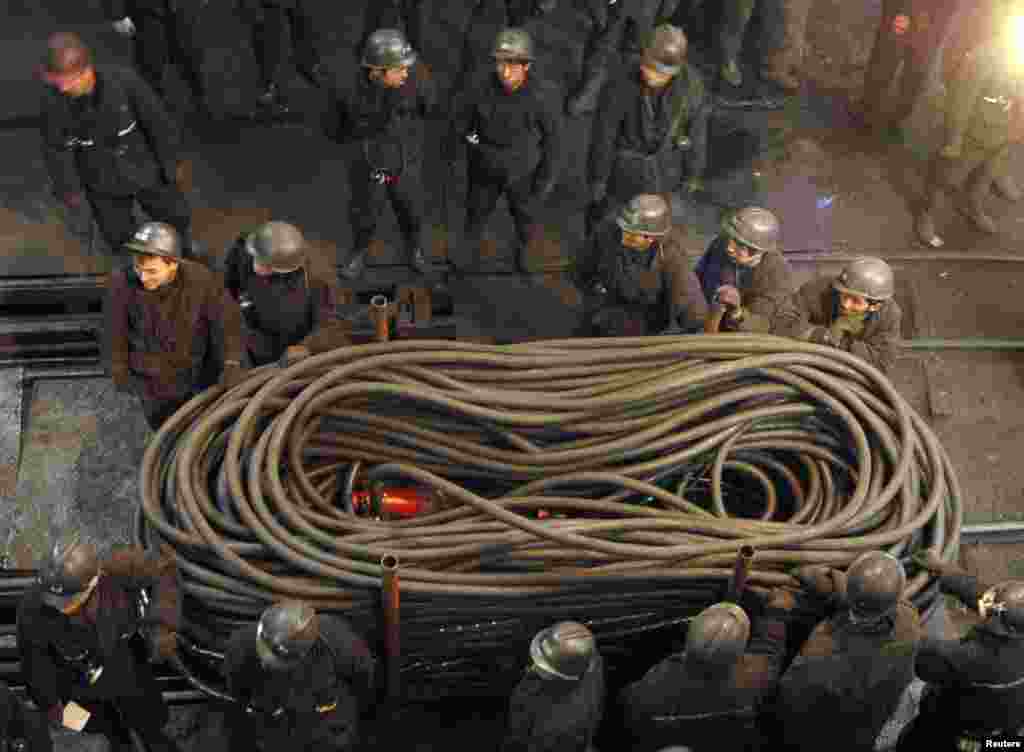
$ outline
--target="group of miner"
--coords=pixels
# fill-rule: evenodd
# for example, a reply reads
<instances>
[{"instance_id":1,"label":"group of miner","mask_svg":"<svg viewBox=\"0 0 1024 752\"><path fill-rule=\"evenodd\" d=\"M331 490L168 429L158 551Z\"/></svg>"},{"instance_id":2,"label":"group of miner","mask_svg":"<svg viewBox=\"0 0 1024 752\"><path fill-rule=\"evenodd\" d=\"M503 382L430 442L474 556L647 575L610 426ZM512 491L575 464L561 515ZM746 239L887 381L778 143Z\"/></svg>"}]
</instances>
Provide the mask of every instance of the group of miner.
<instances>
[{"instance_id":1,"label":"group of miner","mask_svg":"<svg viewBox=\"0 0 1024 752\"><path fill-rule=\"evenodd\" d=\"M422 245L426 120L446 115L452 124L451 159L465 148L469 180L463 238L451 259L454 273L465 273L479 261L481 237L501 195L509 202L521 251L542 232L541 211L558 185L564 117L593 116L587 243L576 262L577 278L590 300L584 333L595 337L700 332L718 311L721 331L771 333L842 349L886 371L897 355L901 317L891 268L880 258L858 258L833 279L821 278L797 288L780 246L780 222L763 207L734 210L692 272L683 249L685 228L673 226L668 194L677 189L699 194L706 167L711 85L687 59L686 35L667 22L679 9L675 0L533 0L503 3L509 27L483 42L467 34L465 64L450 111L417 47L416 2L376 2L353 85L336 104L361 155L349 165L354 249L338 270L345 279L359 279L382 211L393 206L413 270L428 274L432 261ZM691 619L682 651L667 656L640 679L608 697L598 641L585 624L562 621L536 634L525 657L528 668L509 702L503 752L590 752L599 732L627 750L805 750L932 749L981 750L985 741L1024 732L1024 583L985 585L922 551L908 565L938 575L941 589L980 614L980 624L958 641L927 637L915 607L905 600L905 564L887 553L868 551L842 571L810 565L793 572L803 589L750 587ZM87 202L106 243L131 255L131 263L111 275L106 311L112 375L118 388L138 395L154 430L191 397L210 386L234 387L249 367L291 362L350 343L350 329L336 317L337 277L316 271L304 234L294 225L276 220L241 234L229 250L220 275L195 259L179 132L162 99L166 65L178 62L199 101L205 94L190 41L190 4L129 0L107 3L117 31L134 36L138 70L94 64L89 48L73 33L54 34L40 75L48 84L42 128L46 162L56 191L70 209ZM127 748L134 734L153 750L175 750L152 662L176 662L184 638L177 562L172 549L117 548L102 560L93 544L76 539L55 545L18 610L17 639L32 708L0 687L0 750L50 750L50 728L80 727ZM242 627L228 640L222 669L232 703L226 725L232 749L351 749L379 688L377 661L366 641L340 615L320 613L301 601L268 606L255 626ZM948 43L943 69L947 87L946 139L932 161L915 224L922 243L940 246L933 215L943 194L965 176L966 215L982 231L995 231L984 206L992 189L1015 201L1021 193L1005 169L1019 119L1021 74L1014 66L1016 2L989 0ZM889 134L909 114L953 11L952 1L886 0L859 112L865 126ZM321 87L327 77L308 0L244 0L263 83L259 106L281 112L282 30L289 25L300 72ZM797 90L808 0L776 0L784 38L764 55L759 74L787 91ZM742 85L739 51L755 0L726 0L717 41L717 84ZM917 714L901 731L891 734L916 677L926 683ZM559 41L565 28L589 33L585 56L566 54ZM902 93L895 108L881 97L898 75ZM154 221L135 226L136 202Z\"/></svg>"},{"instance_id":2,"label":"group of miner","mask_svg":"<svg viewBox=\"0 0 1024 752\"><path fill-rule=\"evenodd\" d=\"M791 572L801 588L730 587L723 598L687 621L682 646L612 695L608 690L598 637L582 622L563 621L537 632L523 657L525 672L509 698L502 739L476 746L508 752L595 752L597 747L637 752L790 750L800 752L821 749L823 734L833 750L981 750L986 740L1010 739L1024 731L1024 581L1006 581L989 587L928 550L920 550L907 563L936 576L942 593L957 598L981 618L963 639L943 639L925 635L921 615L904 596L908 582L903 562L888 552L867 550L842 571L822 565L803 565ZM153 752L178 749L165 728L169 713L154 675L153 662L178 664L185 637L175 552L165 543L158 552L119 545L102 559L94 545L74 536L55 545L39 566L38 584L27 591L18 608L17 639L32 709L0 686L0 738L11 752L43 752L52 749L49 730L69 727L128 750L134 733ZM303 601L287 600L266 607L256 624L239 627L227 640L221 665L228 694L224 725L230 750L353 750L358 745L360 722L376 707L382 674L367 641L338 613L320 613Z\"/></svg>"}]
</instances>

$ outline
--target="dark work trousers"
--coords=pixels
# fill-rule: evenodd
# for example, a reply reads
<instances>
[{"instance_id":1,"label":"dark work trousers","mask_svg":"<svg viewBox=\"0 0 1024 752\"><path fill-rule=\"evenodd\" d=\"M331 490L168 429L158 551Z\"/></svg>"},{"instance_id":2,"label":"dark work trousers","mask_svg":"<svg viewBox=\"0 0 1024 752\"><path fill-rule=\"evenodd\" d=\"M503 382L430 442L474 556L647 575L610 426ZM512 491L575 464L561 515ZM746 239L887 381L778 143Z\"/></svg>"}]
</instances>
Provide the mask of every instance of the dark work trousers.
<instances>
[{"instance_id":1,"label":"dark work trousers","mask_svg":"<svg viewBox=\"0 0 1024 752\"><path fill-rule=\"evenodd\" d=\"M978 202L988 195L994 180L1006 173L1006 169L1010 146L1006 144L994 148L986 149L968 141L963 148L963 156L958 159L947 159L936 153L930 161L926 186L922 207L923 211L933 211L937 206L944 192L961 187L970 200Z\"/></svg>"},{"instance_id":2,"label":"dark work trousers","mask_svg":"<svg viewBox=\"0 0 1024 752\"><path fill-rule=\"evenodd\" d=\"M372 168L364 158L357 158L352 161L349 173L351 202L350 207L350 220L353 231L354 246L357 251L366 249L372 239L381 215L388 203L392 205L408 251L420 245L425 209L425 200L421 164L415 161L408 161L396 182L382 184L371 179Z\"/></svg>"},{"instance_id":3,"label":"dark work trousers","mask_svg":"<svg viewBox=\"0 0 1024 752\"><path fill-rule=\"evenodd\" d=\"M911 15L912 6L922 4L911 0L884 0L883 13L865 75L864 102L864 113L869 122L874 121L885 113L887 93L902 64L902 71L897 93L892 106L891 118L893 123L899 123L909 116L926 84L930 66L950 20L951 12L938 7L942 3L933 3L938 9L928 14ZM901 15L909 16L909 25L901 34L896 30L895 19Z\"/></svg>"},{"instance_id":4,"label":"dark work trousers","mask_svg":"<svg viewBox=\"0 0 1024 752\"><path fill-rule=\"evenodd\" d=\"M253 26L254 49L261 73L264 87L268 87L275 82L284 57L283 36L286 26L290 21L292 47L297 65L301 68L310 69L319 61L319 55L316 45L316 36L312 21L300 6L295 9L287 9L272 3L264 3L261 20Z\"/></svg>"},{"instance_id":5,"label":"dark work trousers","mask_svg":"<svg viewBox=\"0 0 1024 752\"><path fill-rule=\"evenodd\" d=\"M109 739L113 748L128 751L133 749L129 730L136 732L151 752L178 752L178 746L165 732L163 728L169 717L168 710L150 667L142 664L136 672L143 692L137 697L119 698L113 701L99 702L78 701L92 714L83 732L102 734Z\"/></svg>"},{"instance_id":6,"label":"dark work trousers","mask_svg":"<svg viewBox=\"0 0 1024 752\"><path fill-rule=\"evenodd\" d=\"M137 201L153 220L169 223L178 231L182 240L183 254L188 258L191 254L191 210L187 199L175 184L162 183L151 188L140 190L137 194L126 196L111 196L88 191L87 194L97 226L112 251L116 254L134 233L137 228L133 212L133 202Z\"/></svg>"},{"instance_id":7,"label":"dark work trousers","mask_svg":"<svg viewBox=\"0 0 1024 752\"><path fill-rule=\"evenodd\" d=\"M164 74L168 63L175 63L197 102L205 102L205 92L201 75L200 51L191 43L190 30L184 20L173 14L163 15L145 13L131 17L137 29L134 38L134 51L135 63L141 74L161 98L165 98Z\"/></svg>"},{"instance_id":8,"label":"dark work trousers","mask_svg":"<svg viewBox=\"0 0 1024 752\"><path fill-rule=\"evenodd\" d=\"M472 265L478 262L481 242L485 225L494 212L500 196L506 196L518 239L520 249L524 249L539 230L538 216L540 208L533 196L533 173L511 181L506 175L489 171L479 165L471 155L469 160L464 251L460 254L462 262ZM473 253L473 259L466 258L466 253Z\"/></svg>"}]
</instances>

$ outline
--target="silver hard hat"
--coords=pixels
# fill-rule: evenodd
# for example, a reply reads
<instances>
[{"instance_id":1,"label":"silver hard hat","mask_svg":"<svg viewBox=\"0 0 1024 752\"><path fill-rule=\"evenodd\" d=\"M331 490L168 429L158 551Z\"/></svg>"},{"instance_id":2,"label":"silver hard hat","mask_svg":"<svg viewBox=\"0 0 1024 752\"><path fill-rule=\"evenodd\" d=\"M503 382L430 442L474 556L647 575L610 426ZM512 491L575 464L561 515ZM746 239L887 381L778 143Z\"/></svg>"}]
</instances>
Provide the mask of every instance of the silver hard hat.
<instances>
[{"instance_id":1,"label":"silver hard hat","mask_svg":"<svg viewBox=\"0 0 1024 752\"><path fill-rule=\"evenodd\" d=\"M183 258L180 238L178 232L171 225L161 222L147 222L140 227L129 241L125 243L124 247L134 253L143 254L175 259Z\"/></svg>"},{"instance_id":2,"label":"silver hard hat","mask_svg":"<svg viewBox=\"0 0 1024 752\"><path fill-rule=\"evenodd\" d=\"M745 611L736 604L723 602L712 605L701 612L691 621L688 629L685 653L687 661L693 662L703 667L721 670L734 665L745 652L750 635L751 626L749 618Z\"/></svg>"},{"instance_id":3,"label":"silver hard hat","mask_svg":"<svg viewBox=\"0 0 1024 752\"><path fill-rule=\"evenodd\" d=\"M403 32L397 29L387 28L374 31L367 40L364 49L361 65L365 67L382 68L395 68L412 66L417 60L417 53L409 43Z\"/></svg>"},{"instance_id":4,"label":"silver hard hat","mask_svg":"<svg viewBox=\"0 0 1024 752\"><path fill-rule=\"evenodd\" d=\"M736 241L760 253L778 250L781 231L779 222L776 216L768 210L760 207L746 207L730 214L724 219L721 226L724 233Z\"/></svg>"},{"instance_id":5,"label":"silver hard hat","mask_svg":"<svg viewBox=\"0 0 1024 752\"><path fill-rule=\"evenodd\" d=\"M870 551L860 555L851 563L847 570L847 598L850 609L854 617L869 619L876 618L887 614L894 610L906 585L906 577L904 569L900 561L889 553L880 551Z\"/></svg>"},{"instance_id":6,"label":"silver hard hat","mask_svg":"<svg viewBox=\"0 0 1024 752\"><path fill-rule=\"evenodd\" d=\"M270 266L274 271L285 272L290 271L304 264L308 253L308 245L301 231L291 223L272 221L259 226L255 231L249 234L246 240L246 249L256 262Z\"/></svg>"},{"instance_id":7,"label":"silver hard hat","mask_svg":"<svg viewBox=\"0 0 1024 752\"><path fill-rule=\"evenodd\" d=\"M75 598L88 589L101 570L96 546L83 540L80 534L76 533L64 540L56 542L40 564L38 571L38 580L42 588L41 598L43 602L59 610L65 609Z\"/></svg>"},{"instance_id":8,"label":"silver hard hat","mask_svg":"<svg viewBox=\"0 0 1024 752\"><path fill-rule=\"evenodd\" d=\"M531 642L530 655L533 667L543 678L571 681L580 679L591 665L596 649L594 636L588 628L580 623L567 621L556 624L537 633Z\"/></svg>"},{"instance_id":9,"label":"silver hard hat","mask_svg":"<svg viewBox=\"0 0 1024 752\"><path fill-rule=\"evenodd\" d=\"M264 611L258 623L256 645L257 653L262 664L271 671L288 670L302 661L319 638L320 632L319 617L313 607L301 601L285 601L271 606Z\"/></svg>"},{"instance_id":10,"label":"silver hard hat","mask_svg":"<svg viewBox=\"0 0 1024 752\"><path fill-rule=\"evenodd\" d=\"M497 60L519 61L526 62L534 60L533 41L529 32L521 28L505 28L499 32L496 37L491 56Z\"/></svg>"},{"instance_id":11,"label":"silver hard hat","mask_svg":"<svg viewBox=\"0 0 1024 752\"><path fill-rule=\"evenodd\" d=\"M617 226L626 232L656 236L664 236L670 232L672 224L672 217L671 208L667 201L661 196L656 194L640 194L631 199L619 212L616 221Z\"/></svg>"},{"instance_id":12,"label":"silver hard hat","mask_svg":"<svg viewBox=\"0 0 1024 752\"><path fill-rule=\"evenodd\" d=\"M833 287L838 292L861 296L870 299L879 301L890 300L894 295L894 275L892 269L883 259L875 257L861 257L850 262L833 282Z\"/></svg>"}]
</instances>

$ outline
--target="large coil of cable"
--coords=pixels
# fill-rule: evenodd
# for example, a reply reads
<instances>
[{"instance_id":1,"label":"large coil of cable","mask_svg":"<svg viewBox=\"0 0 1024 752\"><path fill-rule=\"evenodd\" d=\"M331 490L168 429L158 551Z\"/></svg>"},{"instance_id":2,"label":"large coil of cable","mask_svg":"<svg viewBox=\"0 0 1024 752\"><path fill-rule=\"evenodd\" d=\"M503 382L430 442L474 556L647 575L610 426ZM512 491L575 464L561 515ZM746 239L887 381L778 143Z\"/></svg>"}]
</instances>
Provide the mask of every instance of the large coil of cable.
<instances>
[{"instance_id":1,"label":"large coil of cable","mask_svg":"<svg viewBox=\"0 0 1024 752\"><path fill-rule=\"evenodd\" d=\"M141 469L142 535L157 536L175 547L185 582L190 630L203 642L217 644L232 628L255 619L268 602L287 597L305 598L320 609L343 613L370 636L378 635L383 556L401 561L403 673L427 683L460 682L461 691L491 684L494 667L511 654L519 660L533 631L565 617L589 623L607 654L628 654L632 638L677 625L721 596L741 545L757 549L749 581L754 586L796 585L789 571L805 562L844 567L863 550L888 550L908 563L910 551L929 546L947 560L954 558L962 519L959 485L948 457L930 429L879 371L848 353L767 335L717 335L548 341L502 346L414 340L352 347L311 357L287 369L263 367L230 392L215 388L193 399L164 425L147 448ZM357 515L356 493L398 485L419 487L434 501L431 512L403 520ZM935 601L936 583L910 564L907 597L924 610Z\"/></svg>"}]
</instances>

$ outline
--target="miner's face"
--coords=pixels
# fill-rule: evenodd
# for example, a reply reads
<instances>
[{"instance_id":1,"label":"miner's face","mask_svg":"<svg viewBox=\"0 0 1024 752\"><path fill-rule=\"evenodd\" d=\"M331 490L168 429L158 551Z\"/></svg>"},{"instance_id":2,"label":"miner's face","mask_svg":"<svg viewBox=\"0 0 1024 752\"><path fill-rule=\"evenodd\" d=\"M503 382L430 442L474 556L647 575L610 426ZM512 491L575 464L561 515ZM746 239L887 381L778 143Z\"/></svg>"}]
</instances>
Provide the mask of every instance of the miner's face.
<instances>
[{"instance_id":1,"label":"miner's face","mask_svg":"<svg viewBox=\"0 0 1024 752\"><path fill-rule=\"evenodd\" d=\"M527 62L508 60L498 60L496 63L496 72L505 89L510 92L518 89L526 82L528 73L531 63Z\"/></svg>"}]
</instances>

